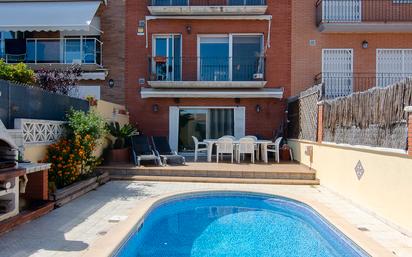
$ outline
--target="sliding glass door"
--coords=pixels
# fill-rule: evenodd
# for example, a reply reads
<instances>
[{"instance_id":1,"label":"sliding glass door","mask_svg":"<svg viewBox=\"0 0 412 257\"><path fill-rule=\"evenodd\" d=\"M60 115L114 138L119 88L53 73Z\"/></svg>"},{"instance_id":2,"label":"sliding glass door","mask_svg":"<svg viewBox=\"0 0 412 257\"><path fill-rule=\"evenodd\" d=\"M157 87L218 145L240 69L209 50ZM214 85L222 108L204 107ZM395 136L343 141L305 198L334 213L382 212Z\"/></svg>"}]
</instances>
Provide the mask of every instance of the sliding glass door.
<instances>
[{"instance_id":1,"label":"sliding glass door","mask_svg":"<svg viewBox=\"0 0 412 257\"><path fill-rule=\"evenodd\" d=\"M199 54L198 67L199 73L197 78L201 81L251 81L257 78L262 79L263 77L264 66L263 49L263 35L252 35L230 34L228 35L201 35L199 38L198 48Z\"/></svg>"},{"instance_id":2,"label":"sliding glass door","mask_svg":"<svg viewBox=\"0 0 412 257\"><path fill-rule=\"evenodd\" d=\"M200 81L225 81L229 80L229 38L225 36L215 37L211 37L201 37L199 44L200 56L198 61L200 68Z\"/></svg>"},{"instance_id":3,"label":"sliding glass door","mask_svg":"<svg viewBox=\"0 0 412 257\"><path fill-rule=\"evenodd\" d=\"M181 109L179 112L179 131L178 148L179 152L192 151L194 150L194 145L192 137L193 136L197 137L199 141L210 138L214 139L219 138L225 135L234 135L234 109L230 108L223 109L223 108L195 109Z\"/></svg>"},{"instance_id":4,"label":"sliding glass door","mask_svg":"<svg viewBox=\"0 0 412 257\"><path fill-rule=\"evenodd\" d=\"M263 63L262 52L263 44L261 36L254 36L241 35L237 36L233 36L233 44L232 48L233 56L232 67L233 77L232 81L250 81L254 79L253 75L259 73L263 74Z\"/></svg>"}]
</instances>

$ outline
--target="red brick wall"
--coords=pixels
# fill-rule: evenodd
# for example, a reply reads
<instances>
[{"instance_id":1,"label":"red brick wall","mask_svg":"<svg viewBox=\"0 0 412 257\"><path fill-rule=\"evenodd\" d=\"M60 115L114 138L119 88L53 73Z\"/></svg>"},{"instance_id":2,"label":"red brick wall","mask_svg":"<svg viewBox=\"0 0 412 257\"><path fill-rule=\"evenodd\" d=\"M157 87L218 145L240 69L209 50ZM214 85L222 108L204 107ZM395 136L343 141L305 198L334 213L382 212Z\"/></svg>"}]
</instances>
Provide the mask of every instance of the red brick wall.
<instances>
[{"instance_id":1,"label":"red brick wall","mask_svg":"<svg viewBox=\"0 0 412 257\"><path fill-rule=\"evenodd\" d=\"M101 7L101 29L105 32L100 36L103 43L103 66L108 69L108 75L105 82L99 84L102 84L101 89L101 99L120 104L125 104L125 78L124 80L125 72L125 1L120 0L116 1L108 1L107 6ZM114 79L115 85L112 89L108 85L108 79Z\"/></svg>"},{"instance_id":2,"label":"red brick wall","mask_svg":"<svg viewBox=\"0 0 412 257\"><path fill-rule=\"evenodd\" d=\"M317 0L292 0L292 67L291 84L292 96L313 85L313 77L322 71L321 62L322 48L350 48L354 49L354 72L361 73L376 73L376 48L412 48L412 33L320 33L316 26L316 21L315 4ZM362 43L365 40L370 43L368 49L362 49ZM309 40L316 40L316 46L309 46Z\"/></svg>"},{"instance_id":3,"label":"red brick wall","mask_svg":"<svg viewBox=\"0 0 412 257\"><path fill-rule=\"evenodd\" d=\"M240 104L236 104L234 99L180 99L180 103L176 104L173 99L140 99L140 91L139 78L148 79L148 62L147 58L151 53L151 39L153 33L182 33L182 40L183 56L197 56L197 34L251 33L263 33L267 39L268 21L225 21L211 20L207 21L197 20L153 20L148 22L149 48L145 49L145 36L137 36L137 25L139 20L144 20L145 15L149 15L146 1L127 1L126 16L126 70L125 74L126 88L126 103L133 123L138 123L141 130L148 134L168 135L169 106L246 106L246 134L260 134L270 137L274 130L278 128L284 117L285 105L283 101L272 99L242 99ZM291 4L289 0L280 0L276 1L268 1L269 6L268 13L273 16L271 35L272 47L267 50L266 73L267 87L285 87L285 97L290 96L290 62L291 40L290 36L291 16L290 11ZM160 108L159 112L153 114L152 109L153 104L158 104ZM255 107L258 103L263 107L260 113L256 113ZM186 31L187 24L191 26L192 30L190 35ZM148 87L147 83L144 87Z\"/></svg>"}]
</instances>

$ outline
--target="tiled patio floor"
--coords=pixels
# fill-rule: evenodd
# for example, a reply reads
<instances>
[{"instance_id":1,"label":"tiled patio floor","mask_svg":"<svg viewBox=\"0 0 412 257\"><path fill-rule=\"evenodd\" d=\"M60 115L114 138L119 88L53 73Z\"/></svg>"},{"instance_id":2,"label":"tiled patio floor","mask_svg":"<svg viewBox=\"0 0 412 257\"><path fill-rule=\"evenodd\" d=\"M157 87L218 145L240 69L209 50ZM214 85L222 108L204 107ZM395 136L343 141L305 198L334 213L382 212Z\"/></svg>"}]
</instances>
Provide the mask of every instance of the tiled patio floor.
<instances>
[{"instance_id":1,"label":"tiled patio floor","mask_svg":"<svg viewBox=\"0 0 412 257\"><path fill-rule=\"evenodd\" d=\"M250 190L257 187L266 188L274 193L291 192L304 195L308 198L322 203L358 227L366 227L369 231L365 233L398 256L412 256L412 238L405 236L368 214L359 209L346 200L339 197L323 187L307 186L287 186L265 185L185 183L139 182L113 181L86 195L60 208L37 220L19 227L15 230L0 237L0 256L9 257L38 256L44 257L51 256L82 256L88 246L112 230L118 223L109 222L112 217L118 215L130 215L131 211L149 197L185 190L215 189Z\"/></svg>"}]
</instances>

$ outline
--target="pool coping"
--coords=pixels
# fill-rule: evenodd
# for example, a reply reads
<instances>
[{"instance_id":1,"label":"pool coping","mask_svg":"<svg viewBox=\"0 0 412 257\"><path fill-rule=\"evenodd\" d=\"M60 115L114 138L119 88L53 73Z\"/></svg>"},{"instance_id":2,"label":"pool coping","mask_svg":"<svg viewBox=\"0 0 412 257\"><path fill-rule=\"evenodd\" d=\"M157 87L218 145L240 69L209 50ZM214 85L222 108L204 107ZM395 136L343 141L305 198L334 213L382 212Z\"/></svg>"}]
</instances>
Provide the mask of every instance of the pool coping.
<instances>
[{"instance_id":1,"label":"pool coping","mask_svg":"<svg viewBox=\"0 0 412 257\"><path fill-rule=\"evenodd\" d=\"M312 200L296 194L276 191L255 189L251 190L239 189L230 189L204 190L186 190L150 197L144 200L136 206L126 220L120 222L117 226L112 229L104 236L91 244L82 256L85 257L91 257L100 256L98 257L112 256L122 245L129 237L142 223L148 214L159 205L169 200L181 197L188 196L215 193L252 193L270 196L277 196L289 198L307 205L314 210L361 248L371 256L394 257L395 255L359 230L345 219L332 210L316 200Z\"/></svg>"}]
</instances>

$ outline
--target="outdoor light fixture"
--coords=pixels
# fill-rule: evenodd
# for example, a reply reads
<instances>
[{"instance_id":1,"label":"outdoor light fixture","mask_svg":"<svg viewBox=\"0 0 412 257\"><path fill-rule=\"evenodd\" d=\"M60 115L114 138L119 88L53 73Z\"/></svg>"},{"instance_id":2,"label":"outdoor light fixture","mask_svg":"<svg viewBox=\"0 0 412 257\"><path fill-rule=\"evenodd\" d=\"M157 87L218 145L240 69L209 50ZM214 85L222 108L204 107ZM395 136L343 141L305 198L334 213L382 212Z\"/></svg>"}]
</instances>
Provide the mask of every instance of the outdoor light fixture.
<instances>
[{"instance_id":1,"label":"outdoor light fixture","mask_svg":"<svg viewBox=\"0 0 412 257\"><path fill-rule=\"evenodd\" d=\"M180 98L174 98L174 102L177 104L181 103L180 102Z\"/></svg>"},{"instance_id":2,"label":"outdoor light fixture","mask_svg":"<svg viewBox=\"0 0 412 257\"><path fill-rule=\"evenodd\" d=\"M261 112L262 108L259 104L257 105L256 106L256 112L259 113Z\"/></svg>"},{"instance_id":3,"label":"outdoor light fixture","mask_svg":"<svg viewBox=\"0 0 412 257\"><path fill-rule=\"evenodd\" d=\"M191 34L192 27L189 25L187 25L186 28L187 33L190 34Z\"/></svg>"},{"instance_id":4,"label":"outdoor light fixture","mask_svg":"<svg viewBox=\"0 0 412 257\"><path fill-rule=\"evenodd\" d=\"M368 41L364 40L362 43L362 47L363 49L367 49L368 47Z\"/></svg>"},{"instance_id":5,"label":"outdoor light fixture","mask_svg":"<svg viewBox=\"0 0 412 257\"><path fill-rule=\"evenodd\" d=\"M235 99L235 103L239 104L241 102L240 98L235 98L234 101Z\"/></svg>"},{"instance_id":6,"label":"outdoor light fixture","mask_svg":"<svg viewBox=\"0 0 412 257\"><path fill-rule=\"evenodd\" d=\"M112 88L114 87L115 83L113 79L110 79L108 82L109 87Z\"/></svg>"},{"instance_id":7,"label":"outdoor light fixture","mask_svg":"<svg viewBox=\"0 0 412 257\"><path fill-rule=\"evenodd\" d=\"M154 104L152 107L152 111L156 113L159 111L159 108L158 104Z\"/></svg>"}]
</instances>

